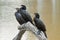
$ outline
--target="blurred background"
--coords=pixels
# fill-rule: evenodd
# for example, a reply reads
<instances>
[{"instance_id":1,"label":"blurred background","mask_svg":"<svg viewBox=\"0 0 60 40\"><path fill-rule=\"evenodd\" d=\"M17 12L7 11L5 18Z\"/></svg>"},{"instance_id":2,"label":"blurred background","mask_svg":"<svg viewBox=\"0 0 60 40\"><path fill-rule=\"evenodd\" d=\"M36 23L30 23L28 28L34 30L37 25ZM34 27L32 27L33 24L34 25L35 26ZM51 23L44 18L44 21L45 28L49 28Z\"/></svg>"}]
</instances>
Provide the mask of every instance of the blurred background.
<instances>
[{"instance_id":1,"label":"blurred background","mask_svg":"<svg viewBox=\"0 0 60 40\"><path fill-rule=\"evenodd\" d=\"M16 10L15 8L18 8L16 7L20 8L20 5L23 4L27 6L27 9L30 14L32 17L33 18L34 17L34 13L37 12L40 14L41 18L45 24L46 26L47 31L46 31L48 36L48 40L60 40L60 0L0 0L0 40L11 40L16 36L19 31L17 28L19 24L18 23L15 18L14 14ZM36 36L35 38L35 35L31 32L26 31L23 37L22 36L22 40L38 40ZM27 36L28 36L28 37L27 38Z\"/></svg>"}]
</instances>

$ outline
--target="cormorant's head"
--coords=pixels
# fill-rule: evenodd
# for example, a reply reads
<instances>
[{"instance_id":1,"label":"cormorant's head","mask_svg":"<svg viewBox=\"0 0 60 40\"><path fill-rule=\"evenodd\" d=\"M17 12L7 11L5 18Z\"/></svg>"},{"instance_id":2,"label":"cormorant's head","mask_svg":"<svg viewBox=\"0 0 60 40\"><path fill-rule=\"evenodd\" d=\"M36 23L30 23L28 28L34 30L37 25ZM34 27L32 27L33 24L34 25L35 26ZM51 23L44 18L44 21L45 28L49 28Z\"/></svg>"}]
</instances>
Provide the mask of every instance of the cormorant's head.
<instances>
[{"instance_id":1,"label":"cormorant's head","mask_svg":"<svg viewBox=\"0 0 60 40\"><path fill-rule=\"evenodd\" d=\"M38 18L40 17L38 13L35 13L35 17Z\"/></svg>"},{"instance_id":2,"label":"cormorant's head","mask_svg":"<svg viewBox=\"0 0 60 40\"><path fill-rule=\"evenodd\" d=\"M26 6L24 5L20 5L22 6L21 9L26 10Z\"/></svg>"}]
</instances>

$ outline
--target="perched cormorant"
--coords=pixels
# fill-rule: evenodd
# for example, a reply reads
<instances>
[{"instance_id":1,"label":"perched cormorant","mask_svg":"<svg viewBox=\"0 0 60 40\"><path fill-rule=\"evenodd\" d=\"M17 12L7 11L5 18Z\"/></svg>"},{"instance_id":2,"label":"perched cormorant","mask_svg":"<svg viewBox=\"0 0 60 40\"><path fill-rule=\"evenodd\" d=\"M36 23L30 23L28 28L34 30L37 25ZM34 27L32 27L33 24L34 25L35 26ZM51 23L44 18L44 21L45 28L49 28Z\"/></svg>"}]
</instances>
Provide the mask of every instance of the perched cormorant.
<instances>
[{"instance_id":1,"label":"perched cormorant","mask_svg":"<svg viewBox=\"0 0 60 40\"><path fill-rule=\"evenodd\" d=\"M15 14L16 18L19 23L20 24L21 24L25 23L29 21L33 24L32 19L28 12L26 10L26 6L24 5L20 5L23 7L19 8L15 8L17 9L17 13L16 11Z\"/></svg>"},{"instance_id":2,"label":"perched cormorant","mask_svg":"<svg viewBox=\"0 0 60 40\"><path fill-rule=\"evenodd\" d=\"M15 12L15 16L18 22L18 23L22 25L23 23L27 23L26 22L23 18L21 14L19 12L19 8L16 8L17 12Z\"/></svg>"},{"instance_id":3,"label":"perched cormorant","mask_svg":"<svg viewBox=\"0 0 60 40\"><path fill-rule=\"evenodd\" d=\"M17 20L19 23L20 24L22 25L23 24L29 21L33 24L32 19L28 12L26 10L26 6L25 5L21 5L22 7L21 8L17 8L17 12L15 12L15 16ZM19 37L21 38L23 33L26 31L24 30L20 32L23 32L21 33L19 32L17 40L20 40Z\"/></svg>"},{"instance_id":4,"label":"perched cormorant","mask_svg":"<svg viewBox=\"0 0 60 40\"><path fill-rule=\"evenodd\" d=\"M38 18L40 17L38 13L35 13L34 22L36 26L39 30L44 32L45 36L47 37L46 33L46 29L44 23Z\"/></svg>"},{"instance_id":5,"label":"perched cormorant","mask_svg":"<svg viewBox=\"0 0 60 40\"><path fill-rule=\"evenodd\" d=\"M25 21L27 22L30 21L33 25L32 19L30 15L26 10L26 6L24 5L20 5L22 6L19 11Z\"/></svg>"}]
</instances>

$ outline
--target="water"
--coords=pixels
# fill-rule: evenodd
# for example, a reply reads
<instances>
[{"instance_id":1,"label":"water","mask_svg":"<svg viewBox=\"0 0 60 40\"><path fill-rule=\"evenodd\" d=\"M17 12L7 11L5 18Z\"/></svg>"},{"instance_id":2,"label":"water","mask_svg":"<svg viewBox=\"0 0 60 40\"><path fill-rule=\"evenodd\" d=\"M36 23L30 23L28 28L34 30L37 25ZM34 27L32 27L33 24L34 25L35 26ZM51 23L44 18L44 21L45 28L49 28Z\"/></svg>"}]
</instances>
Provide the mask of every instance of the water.
<instances>
[{"instance_id":1,"label":"water","mask_svg":"<svg viewBox=\"0 0 60 40\"><path fill-rule=\"evenodd\" d=\"M18 30L17 27L19 24L17 22L15 18L14 14L16 10L15 10L16 7L19 7L21 5L19 4L21 1L19 0L19 1L16 0L16 1L15 0L0 0L0 40L12 40L16 35L18 33ZM20 1L20 2L19 1Z\"/></svg>"}]
</instances>

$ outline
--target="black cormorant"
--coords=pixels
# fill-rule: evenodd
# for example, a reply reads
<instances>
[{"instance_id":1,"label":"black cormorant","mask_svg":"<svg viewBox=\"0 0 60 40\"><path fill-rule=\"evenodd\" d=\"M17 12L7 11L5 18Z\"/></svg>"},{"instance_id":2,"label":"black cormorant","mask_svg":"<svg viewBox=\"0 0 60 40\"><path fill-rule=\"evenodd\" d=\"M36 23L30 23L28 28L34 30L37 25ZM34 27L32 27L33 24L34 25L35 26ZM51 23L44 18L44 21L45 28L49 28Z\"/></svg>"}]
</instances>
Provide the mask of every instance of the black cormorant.
<instances>
[{"instance_id":1,"label":"black cormorant","mask_svg":"<svg viewBox=\"0 0 60 40\"><path fill-rule=\"evenodd\" d=\"M32 19L30 15L26 10L26 6L24 5L20 5L23 7L19 8L15 8L17 9L17 13L16 11L15 14L16 18L19 23L20 24L21 24L25 23L29 21L33 24Z\"/></svg>"},{"instance_id":2,"label":"black cormorant","mask_svg":"<svg viewBox=\"0 0 60 40\"><path fill-rule=\"evenodd\" d=\"M44 32L45 36L47 37L46 33L46 29L44 23L38 18L40 17L38 13L35 13L34 22L36 26L39 30Z\"/></svg>"},{"instance_id":3,"label":"black cormorant","mask_svg":"<svg viewBox=\"0 0 60 40\"><path fill-rule=\"evenodd\" d=\"M25 21L27 22L30 21L33 25L32 19L30 15L26 10L26 6L24 5L20 5L22 6L19 11Z\"/></svg>"},{"instance_id":4,"label":"black cormorant","mask_svg":"<svg viewBox=\"0 0 60 40\"><path fill-rule=\"evenodd\" d=\"M16 8L17 12L15 12L15 16L18 22L18 23L22 25L23 23L27 23L26 22L23 18L19 11L19 8Z\"/></svg>"}]
</instances>

